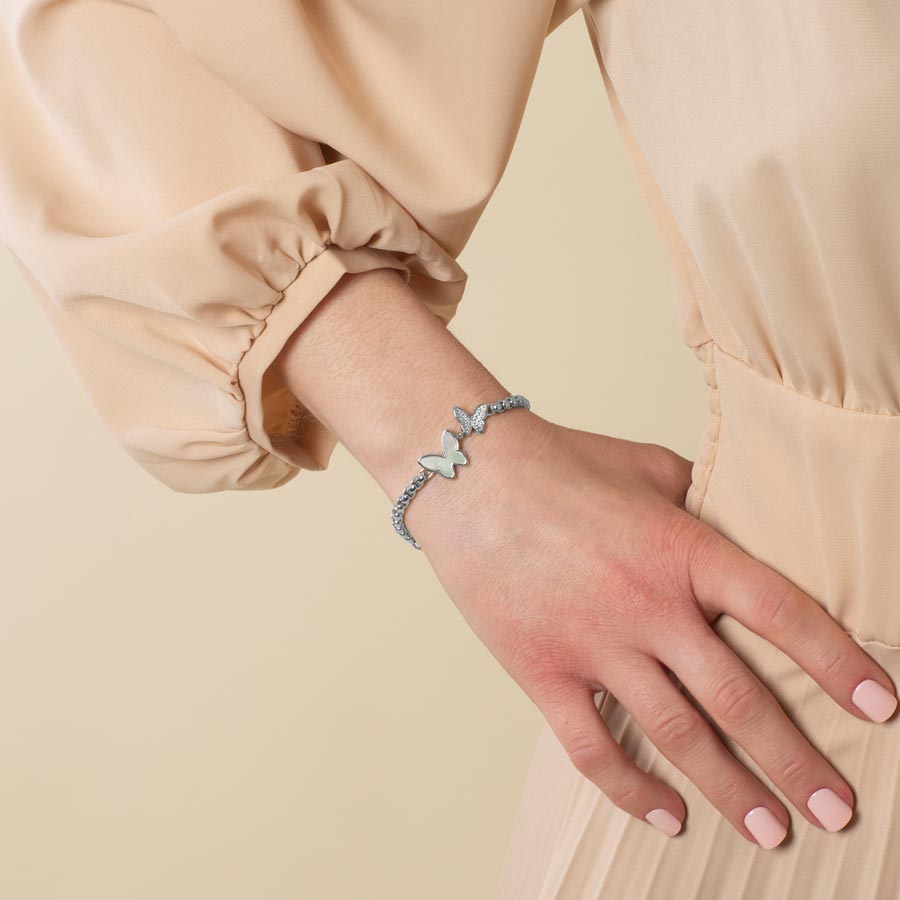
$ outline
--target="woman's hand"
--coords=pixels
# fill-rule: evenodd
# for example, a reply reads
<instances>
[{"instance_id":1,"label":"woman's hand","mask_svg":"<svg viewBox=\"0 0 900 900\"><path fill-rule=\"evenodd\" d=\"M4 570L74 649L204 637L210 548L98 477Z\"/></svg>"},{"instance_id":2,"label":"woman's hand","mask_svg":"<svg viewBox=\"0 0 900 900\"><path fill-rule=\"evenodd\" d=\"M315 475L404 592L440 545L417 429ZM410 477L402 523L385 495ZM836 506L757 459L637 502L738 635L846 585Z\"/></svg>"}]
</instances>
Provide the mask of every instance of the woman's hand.
<instances>
[{"instance_id":1,"label":"woman's hand","mask_svg":"<svg viewBox=\"0 0 900 900\"><path fill-rule=\"evenodd\" d=\"M657 809L682 820L685 808L677 793L635 765L613 739L593 701L594 693L607 687L659 749L698 786L744 836L770 846L782 838L790 817L778 799L728 751L702 714L669 675L673 672L703 710L746 750L811 823L818 824L806 799L818 790L813 805L829 828L842 827L841 802L853 807L851 789L804 738L775 699L709 625L723 611L787 653L850 713L862 717L852 698L870 710L878 706L878 690L890 691L882 719L893 711L891 679L812 598L682 508L693 464L664 447L601 436L555 425L522 407L488 418L484 435L470 434L463 443L472 464L458 468L456 485L439 475L410 504L404 518L454 602L487 647L542 711L577 768L622 809L640 818ZM438 320L396 270L378 269L344 276L288 340L272 367L292 393L342 442L392 498L409 477L412 460L434 443L453 403L479 402L508 395L508 389Z\"/></svg>"},{"instance_id":2,"label":"woman's hand","mask_svg":"<svg viewBox=\"0 0 900 900\"><path fill-rule=\"evenodd\" d=\"M450 596L474 631L543 713L576 768L621 809L642 819L649 813L657 826L672 833L684 817L684 803L676 792L638 767L615 741L594 704L593 694L608 688L659 750L690 778L743 836L770 848L782 840L791 819L777 797L728 751L704 717L672 679L672 672L719 726L739 743L811 823L834 831L848 820L855 800L849 786L798 730L771 693L709 625L721 612L729 615L785 652L849 713L866 718L851 698L860 682L872 680L856 697L883 686L894 697L891 679L810 596L684 509L684 498L691 481L692 462L661 446L608 437L558 426L522 408L488 418L484 435L471 434L462 442L472 464L457 468L456 485L437 475L407 509L405 520ZM819 790L813 805L826 819L822 824L806 803Z\"/></svg>"}]
</instances>

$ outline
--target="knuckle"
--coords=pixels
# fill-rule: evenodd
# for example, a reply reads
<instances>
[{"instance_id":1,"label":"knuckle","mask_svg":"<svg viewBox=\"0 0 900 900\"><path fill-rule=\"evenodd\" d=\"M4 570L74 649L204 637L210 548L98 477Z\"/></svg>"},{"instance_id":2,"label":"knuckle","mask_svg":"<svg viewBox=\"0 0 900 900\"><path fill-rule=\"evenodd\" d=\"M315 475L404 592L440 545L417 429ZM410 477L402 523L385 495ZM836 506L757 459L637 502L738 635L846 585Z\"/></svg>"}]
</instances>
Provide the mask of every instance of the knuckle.
<instances>
[{"instance_id":1,"label":"knuckle","mask_svg":"<svg viewBox=\"0 0 900 900\"><path fill-rule=\"evenodd\" d=\"M728 774L719 779L715 786L715 795L717 801L724 809L738 804L742 797L746 792L746 785L742 780L732 775Z\"/></svg>"},{"instance_id":2,"label":"knuckle","mask_svg":"<svg viewBox=\"0 0 900 900\"><path fill-rule=\"evenodd\" d=\"M722 565L725 538L715 529L694 518L695 526L682 525L679 536L683 544L682 551L690 589L696 594L695 585L701 582L704 577L713 572Z\"/></svg>"},{"instance_id":3,"label":"knuckle","mask_svg":"<svg viewBox=\"0 0 900 900\"><path fill-rule=\"evenodd\" d=\"M640 794L640 786L636 781L630 780L622 780L612 787L604 791L608 799L615 805L625 811L630 811L631 806L634 806Z\"/></svg>"},{"instance_id":4,"label":"knuckle","mask_svg":"<svg viewBox=\"0 0 900 900\"><path fill-rule=\"evenodd\" d=\"M694 516L681 512L675 511L670 514L660 518L657 523L656 548L659 554L668 557L680 558L693 556L706 540L703 536L706 530L703 525Z\"/></svg>"},{"instance_id":5,"label":"knuckle","mask_svg":"<svg viewBox=\"0 0 900 900\"><path fill-rule=\"evenodd\" d=\"M779 768L779 779L782 784L788 788L799 788L807 784L809 780L810 768L807 761L797 756L792 756L783 762Z\"/></svg>"},{"instance_id":6,"label":"knuckle","mask_svg":"<svg viewBox=\"0 0 900 900\"><path fill-rule=\"evenodd\" d=\"M599 596L607 596L614 595L628 602L639 602L641 598L648 590L646 574L631 559L615 556L607 556L598 561L599 567L592 586Z\"/></svg>"},{"instance_id":7,"label":"knuckle","mask_svg":"<svg viewBox=\"0 0 900 900\"><path fill-rule=\"evenodd\" d=\"M770 581L758 590L754 606L753 613L754 619L766 634L785 634L789 633L796 621L800 606L796 592L786 585Z\"/></svg>"},{"instance_id":8,"label":"knuckle","mask_svg":"<svg viewBox=\"0 0 900 900\"><path fill-rule=\"evenodd\" d=\"M557 713L562 723L566 722L565 711L573 690L571 681L564 677L559 677L551 673L546 673L529 681L521 680L520 684L533 701L549 720Z\"/></svg>"},{"instance_id":9,"label":"knuckle","mask_svg":"<svg viewBox=\"0 0 900 900\"><path fill-rule=\"evenodd\" d=\"M587 739L583 740L575 740L567 746L567 753L571 762L580 773L589 779L604 782L614 767L614 760L604 747L596 741Z\"/></svg>"},{"instance_id":10,"label":"knuckle","mask_svg":"<svg viewBox=\"0 0 900 900\"><path fill-rule=\"evenodd\" d=\"M676 711L661 717L655 723L655 742L676 753L683 753L691 750L702 736L702 730L698 726L698 718L686 711Z\"/></svg>"},{"instance_id":11,"label":"knuckle","mask_svg":"<svg viewBox=\"0 0 900 900\"><path fill-rule=\"evenodd\" d=\"M850 654L847 648L836 646L827 646L822 651L819 662L822 672L827 679L838 679L846 671L850 664L851 658Z\"/></svg>"},{"instance_id":12,"label":"knuckle","mask_svg":"<svg viewBox=\"0 0 900 900\"><path fill-rule=\"evenodd\" d=\"M684 542L687 550L692 568L713 566L720 553L724 538L717 530L696 519L692 522L684 521L681 525L677 537Z\"/></svg>"},{"instance_id":13,"label":"knuckle","mask_svg":"<svg viewBox=\"0 0 900 900\"><path fill-rule=\"evenodd\" d=\"M659 478L667 484L680 485L689 479L693 463L669 447L658 443L651 442L643 444L643 449L648 458L651 469Z\"/></svg>"},{"instance_id":14,"label":"knuckle","mask_svg":"<svg viewBox=\"0 0 900 900\"><path fill-rule=\"evenodd\" d=\"M764 708L765 698L765 688L752 675L740 673L739 674L726 676L713 688L713 704L716 714L725 725L746 725L752 723Z\"/></svg>"},{"instance_id":15,"label":"knuckle","mask_svg":"<svg viewBox=\"0 0 900 900\"><path fill-rule=\"evenodd\" d=\"M554 679L567 674L574 674L576 667L573 648L563 635L545 630L539 633L519 635L516 639L511 639L508 651L508 670L518 673L527 680L537 682Z\"/></svg>"},{"instance_id":16,"label":"knuckle","mask_svg":"<svg viewBox=\"0 0 900 900\"><path fill-rule=\"evenodd\" d=\"M683 511L674 510L663 515L657 516L652 524L652 540L649 547L648 555L665 586L675 597L692 595L691 572L696 570L698 558L707 554L703 547L708 539L703 537L704 531L715 532L691 515ZM660 584L655 584L654 593L659 594Z\"/></svg>"}]
</instances>

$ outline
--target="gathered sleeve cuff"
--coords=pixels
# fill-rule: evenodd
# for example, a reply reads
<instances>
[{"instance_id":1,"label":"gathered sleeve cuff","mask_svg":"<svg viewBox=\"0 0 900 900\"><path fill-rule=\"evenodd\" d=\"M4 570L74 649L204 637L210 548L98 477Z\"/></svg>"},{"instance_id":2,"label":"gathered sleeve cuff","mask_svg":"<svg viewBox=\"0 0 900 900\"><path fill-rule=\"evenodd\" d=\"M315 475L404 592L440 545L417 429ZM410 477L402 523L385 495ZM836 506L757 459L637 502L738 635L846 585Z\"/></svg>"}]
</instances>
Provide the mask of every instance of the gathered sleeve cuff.
<instances>
[{"instance_id":1,"label":"gathered sleeve cuff","mask_svg":"<svg viewBox=\"0 0 900 900\"><path fill-rule=\"evenodd\" d=\"M113 236L68 235L55 243L56 263L41 285L27 272L32 289L40 294L96 411L121 445L140 465L175 491L194 492L278 487L305 469L326 469L338 439L287 390L271 365L291 335L345 273L388 267L397 269L435 315L449 323L461 298L466 277L460 265L417 225L413 218L353 161L342 161L235 189L150 228Z\"/></svg>"}]
</instances>

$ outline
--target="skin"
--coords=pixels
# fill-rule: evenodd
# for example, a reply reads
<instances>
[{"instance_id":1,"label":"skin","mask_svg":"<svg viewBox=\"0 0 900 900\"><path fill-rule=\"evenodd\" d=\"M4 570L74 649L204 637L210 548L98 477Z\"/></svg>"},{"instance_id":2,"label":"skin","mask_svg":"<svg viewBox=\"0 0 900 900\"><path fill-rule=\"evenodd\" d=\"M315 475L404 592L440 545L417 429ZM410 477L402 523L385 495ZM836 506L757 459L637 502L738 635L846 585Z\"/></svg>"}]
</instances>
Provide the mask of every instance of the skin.
<instances>
[{"instance_id":1,"label":"skin","mask_svg":"<svg viewBox=\"0 0 900 900\"><path fill-rule=\"evenodd\" d=\"M408 507L405 520L452 601L480 639L546 718L575 767L618 807L641 820L648 811L661 807L683 820L685 803L673 789L637 767L613 738L593 702L594 692L608 688L659 750L689 778L743 837L757 843L742 819L751 808L765 805L789 830L790 814L778 798L734 757L672 677L676 676L710 717L753 758L806 820L822 828L805 803L812 791L828 786L852 808L853 790L796 727L769 690L709 625L724 612L784 651L848 713L878 728L850 700L854 686L868 677L895 694L890 677L809 595L683 509L693 463L668 448L564 427L529 410L517 409L489 418L483 435L471 434L461 444L472 462L457 468L455 482L437 475ZM478 403L512 394L420 301L396 270L383 269L345 276L297 329L274 364L294 394L332 431L381 486L391 503L418 469L417 457L437 450L442 429L458 430L449 410L456 404L471 412Z\"/></svg>"}]
</instances>

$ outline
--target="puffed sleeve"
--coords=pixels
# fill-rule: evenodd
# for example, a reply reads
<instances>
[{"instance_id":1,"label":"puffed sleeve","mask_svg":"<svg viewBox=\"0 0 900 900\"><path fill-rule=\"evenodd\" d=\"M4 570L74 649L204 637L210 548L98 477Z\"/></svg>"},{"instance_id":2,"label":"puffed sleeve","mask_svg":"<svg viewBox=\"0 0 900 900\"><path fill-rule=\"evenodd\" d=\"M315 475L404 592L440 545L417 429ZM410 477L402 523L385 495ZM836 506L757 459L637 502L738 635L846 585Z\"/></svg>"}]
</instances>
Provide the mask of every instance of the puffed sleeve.
<instances>
[{"instance_id":1,"label":"puffed sleeve","mask_svg":"<svg viewBox=\"0 0 900 900\"><path fill-rule=\"evenodd\" d=\"M546 36L582 4L569 0L453 0L227 0L4 0L0 55L3 122L0 140L0 234L69 359L96 413L129 455L155 478L178 492L278 488L302 470L326 469L337 439L293 397L270 366L286 341L344 273L395 267L435 315L449 323L462 297L467 276L456 260L506 167Z\"/></svg>"}]
</instances>

